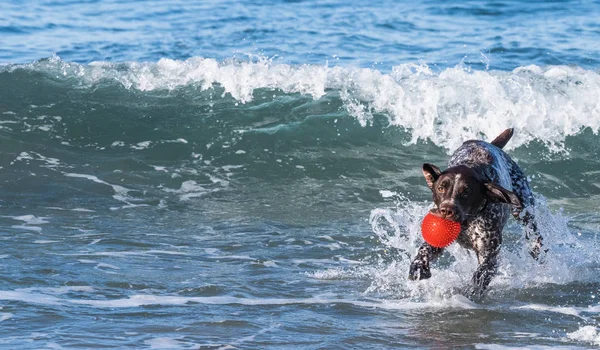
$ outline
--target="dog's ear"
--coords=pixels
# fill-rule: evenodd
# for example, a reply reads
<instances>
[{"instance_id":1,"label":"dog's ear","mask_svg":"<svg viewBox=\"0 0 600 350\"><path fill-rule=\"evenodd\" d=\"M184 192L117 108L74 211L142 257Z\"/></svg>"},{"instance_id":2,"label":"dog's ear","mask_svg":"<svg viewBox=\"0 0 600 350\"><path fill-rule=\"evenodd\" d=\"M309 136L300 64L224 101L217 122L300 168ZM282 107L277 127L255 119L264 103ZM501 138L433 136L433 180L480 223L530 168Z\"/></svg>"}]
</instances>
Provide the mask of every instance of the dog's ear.
<instances>
[{"instance_id":1,"label":"dog's ear","mask_svg":"<svg viewBox=\"0 0 600 350\"><path fill-rule=\"evenodd\" d=\"M427 183L428 187L432 189L435 182L438 178L441 173L440 169L434 165L428 163L424 163L422 167L422 171Z\"/></svg>"},{"instance_id":2,"label":"dog's ear","mask_svg":"<svg viewBox=\"0 0 600 350\"><path fill-rule=\"evenodd\" d=\"M509 191L498 185L488 182L484 184L487 189L488 198L494 201L510 204L515 207L516 211L522 209L522 203L515 193Z\"/></svg>"}]
</instances>

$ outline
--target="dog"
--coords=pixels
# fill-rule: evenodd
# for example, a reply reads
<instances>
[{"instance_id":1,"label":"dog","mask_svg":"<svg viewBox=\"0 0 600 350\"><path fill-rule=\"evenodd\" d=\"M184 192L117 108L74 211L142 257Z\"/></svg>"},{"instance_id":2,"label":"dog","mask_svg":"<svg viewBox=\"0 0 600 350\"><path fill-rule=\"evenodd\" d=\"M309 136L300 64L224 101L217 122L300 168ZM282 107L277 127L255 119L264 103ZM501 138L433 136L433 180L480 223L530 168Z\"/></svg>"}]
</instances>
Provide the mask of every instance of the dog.
<instances>
[{"instance_id":1,"label":"dog","mask_svg":"<svg viewBox=\"0 0 600 350\"><path fill-rule=\"evenodd\" d=\"M535 201L527 179L522 170L502 149L512 137L514 130L511 128L504 131L490 143L479 140L470 140L463 143L451 156L446 170L442 172L439 168L431 164L425 163L422 168L426 183L433 193L434 208L429 211L434 215L460 223L462 228L456 241L463 247L474 250L478 259L478 267L472 278L472 284L467 290L467 296L473 299L480 299L498 269L498 255L502 241L502 231L511 213L524 227L526 238L530 244L529 254L538 261L542 252L543 241L534 215ZM425 242L418 250L416 256L410 266L409 277L412 281L431 278L430 263L443 253L443 248L436 248Z\"/></svg>"}]
</instances>

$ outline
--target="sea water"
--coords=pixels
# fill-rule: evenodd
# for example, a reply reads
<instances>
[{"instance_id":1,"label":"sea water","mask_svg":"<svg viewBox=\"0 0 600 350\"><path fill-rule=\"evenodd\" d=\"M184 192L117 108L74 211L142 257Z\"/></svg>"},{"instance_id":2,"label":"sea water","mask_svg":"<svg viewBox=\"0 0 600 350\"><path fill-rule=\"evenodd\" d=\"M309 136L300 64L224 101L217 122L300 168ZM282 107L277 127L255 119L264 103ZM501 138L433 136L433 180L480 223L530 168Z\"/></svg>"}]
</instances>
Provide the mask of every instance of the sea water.
<instances>
[{"instance_id":1,"label":"sea water","mask_svg":"<svg viewBox=\"0 0 600 350\"><path fill-rule=\"evenodd\" d=\"M244 349L521 348L592 348L600 345L600 135L600 3L596 1L469 1L456 4L438 0L410 2L310 1L126 1L31 0L0 3L0 349L114 348ZM548 253L542 265L529 258L522 229L512 220L505 229L499 271L482 301L473 302L461 294L477 265L474 253L452 245L432 267L432 279L415 282L407 279L410 260L421 243L420 220L433 204L420 169L425 161L444 168L451 152L468 138L490 140L511 126L516 133L505 149L527 173L538 202L537 214Z\"/></svg>"}]
</instances>

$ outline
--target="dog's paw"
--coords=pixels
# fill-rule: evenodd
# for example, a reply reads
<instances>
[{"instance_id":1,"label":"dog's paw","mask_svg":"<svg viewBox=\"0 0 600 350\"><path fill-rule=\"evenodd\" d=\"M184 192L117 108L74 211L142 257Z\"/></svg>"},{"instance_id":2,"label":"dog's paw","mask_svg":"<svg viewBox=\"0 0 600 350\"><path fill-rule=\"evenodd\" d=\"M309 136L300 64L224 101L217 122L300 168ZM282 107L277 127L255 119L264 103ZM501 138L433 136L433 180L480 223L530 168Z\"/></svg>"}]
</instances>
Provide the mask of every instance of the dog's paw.
<instances>
[{"instance_id":1,"label":"dog's paw","mask_svg":"<svg viewBox=\"0 0 600 350\"><path fill-rule=\"evenodd\" d=\"M418 280L427 279L431 277L431 273L429 268L424 266L421 262L413 262L410 267L409 274L409 279L412 280Z\"/></svg>"},{"instance_id":2,"label":"dog's paw","mask_svg":"<svg viewBox=\"0 0 600 350\"><path fill-rule=\"evenodd\" d=\"M548 249L539 249L535 250L533 249L529 251L529 253L533 258L535 260L540 264L544 264L546 263L547 253L550 250Z\"/></svg>"},{"instance_id":3,"label":"dog's paw","mask_svg":"<svg viewBox=\"0 0 600 350\"><path fill-rule=\"evenodd\" d=\"M481 302L485 294L485 290L478 286L477 286L472 285L467 287L463 290L462 294L470 300L477 303Z\"/></svg>"},{"instance_id":4,"label":"dog's paw","mask_svg":"<svg viewBox=\"0 0 600 350\"><path fill-rule=\"evenodd\" d=\"M541 242L538 241L531 245L529 251L530 256L541 264L545 263L546 259L547 253L549 249L543 249L542 246Z\"/></svg>"}]
</instances>

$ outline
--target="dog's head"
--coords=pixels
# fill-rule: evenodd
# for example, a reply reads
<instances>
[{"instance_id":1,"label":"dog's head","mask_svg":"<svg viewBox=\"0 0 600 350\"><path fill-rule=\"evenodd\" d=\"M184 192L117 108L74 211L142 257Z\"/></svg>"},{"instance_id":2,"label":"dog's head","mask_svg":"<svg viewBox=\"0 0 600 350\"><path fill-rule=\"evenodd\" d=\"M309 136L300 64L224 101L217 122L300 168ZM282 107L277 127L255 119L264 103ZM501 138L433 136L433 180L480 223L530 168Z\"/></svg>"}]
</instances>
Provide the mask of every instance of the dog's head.
<instances>
[{"instance_id":1,"label":"dog's head","mask_svg":"<svg viewBox=\"0 0 600 350\"><path fill-rule=\"evenodd\" d=\"M454 221L462 223L479 212L488 201L507 203L519 208L523 205L514 193L483 179L481 175L474 169L462 165L449 168L442 173L438 167L431 164L425 163L422 168L427 184L433 193L433 199L436 207L430 211L435 215Z\"/></svg>"}]
</instances>

